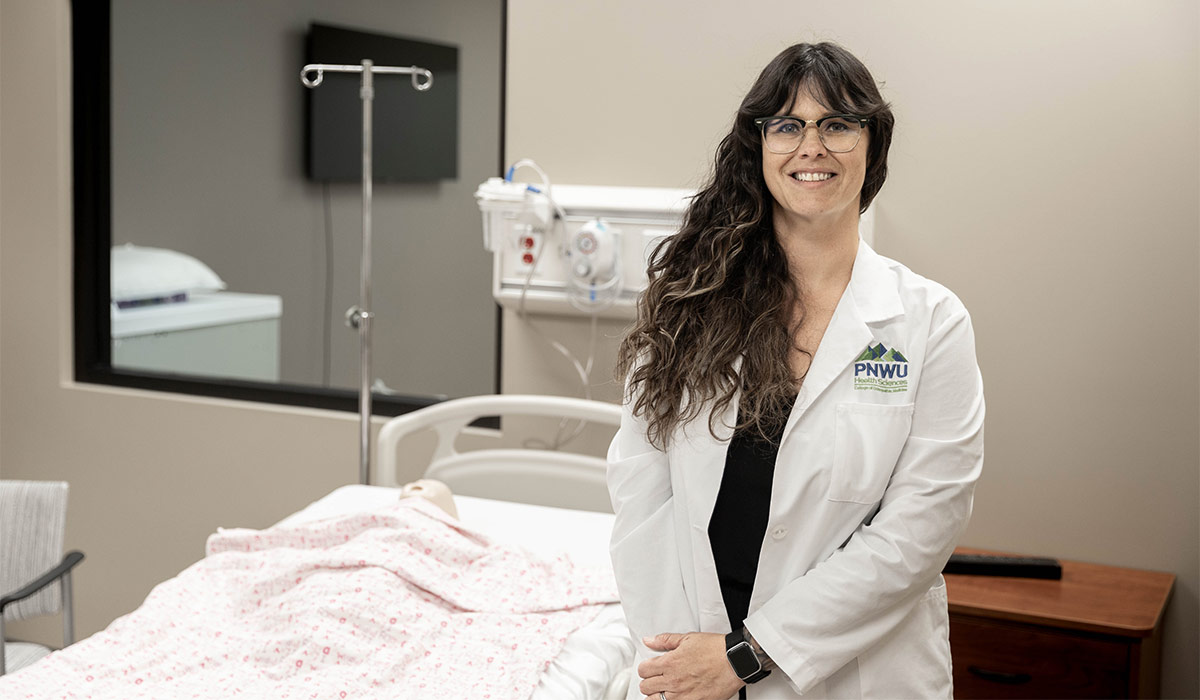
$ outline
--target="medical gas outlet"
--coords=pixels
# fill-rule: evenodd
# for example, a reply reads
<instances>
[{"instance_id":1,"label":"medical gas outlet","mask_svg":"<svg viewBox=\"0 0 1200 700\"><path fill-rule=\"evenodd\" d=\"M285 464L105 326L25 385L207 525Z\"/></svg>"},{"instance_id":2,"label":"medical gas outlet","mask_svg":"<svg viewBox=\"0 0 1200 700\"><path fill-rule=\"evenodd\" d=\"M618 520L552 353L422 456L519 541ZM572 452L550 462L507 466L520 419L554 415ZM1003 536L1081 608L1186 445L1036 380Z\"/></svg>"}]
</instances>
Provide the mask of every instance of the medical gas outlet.
<instances>
[{"instance_id":1,"label":"medical gas outlet","mask_svg":"<svg viewBox=\"0 0 1200 700\"><path fill-rule=\"evenodd\" d=\"M518 225L515 230L516 235L511 244L517 255L516 265L520 267L532 267L543 250L545 233L528 225Z\"/></svg>"}]
</instances>

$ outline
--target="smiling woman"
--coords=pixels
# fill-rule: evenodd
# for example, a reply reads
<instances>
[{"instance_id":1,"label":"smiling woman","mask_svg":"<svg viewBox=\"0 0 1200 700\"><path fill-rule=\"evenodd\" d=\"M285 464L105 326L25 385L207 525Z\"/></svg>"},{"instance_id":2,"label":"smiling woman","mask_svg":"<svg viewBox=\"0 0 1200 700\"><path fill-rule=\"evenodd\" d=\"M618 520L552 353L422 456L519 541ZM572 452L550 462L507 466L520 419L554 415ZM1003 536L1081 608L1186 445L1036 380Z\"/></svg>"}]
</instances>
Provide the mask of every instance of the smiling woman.
<instances>
[{"instance_id":1,"label":"smiling woman","mask_svg":"<svg viewBox=\"0 0 1200 700\"><path fill-rule=\"evenodd\" d=\"M75 195L76 378L82 381L352 410L358 370L358 336L343 327L343 311L357 300L359 280L360 185L309 180L305 175L305 91L299 80L308 29L314 22L459 49L459 75L442 74L434 90L458 92L458 111L438 121L458 134L457 175L441 180L376 183L375 192L374 306L376 413L393 414L448 397L496 392L498 314L490 293L490 259L479 242L478 217L471 195L476 185L500 170L504 3L500 0L407 3L401 8L381 8L376 2L271 1L258 3L116 0L73 3ZM182 311L199 298L191 289L125 304L123 316L172 316L171 328L153 327L137 340L165 365L120 354L132 345L113 324L109 247L124 244L163 249L193 257L223 279L222 303L238 298L263 311L253 319L236 314L180 328ZM426 126L376 117L376 149ZM244 374L237 367L258 356L275 361L275 373ZM379 103L386 106L391 81L382 77L375 86ZM274 324L265 337L243 323ZM216 366L195 370L197 356Z\"/></svg>"},{"instance_id":2,"label":"smiling woman","mask_svg":"<svg viewBox=\"0 0 1200 700\"><path fill-rule=\"evenodd\" d=\"M947 598L940 572L967 523L982 462L984 403L970 317L949 290L876 253L859 237L859 218L884 182L892 114L862 62L838 45L794 44L769 63L739 106L732 130L719 145L713 174L690 204L682 230L655 249L637 323L621 345L619 370L627 379L623 421L609 451L609 485L616 515L611 549L626 618L642 644L631 693L680 700L817 697L951 697Z\"/></svg>"}]
</instances>

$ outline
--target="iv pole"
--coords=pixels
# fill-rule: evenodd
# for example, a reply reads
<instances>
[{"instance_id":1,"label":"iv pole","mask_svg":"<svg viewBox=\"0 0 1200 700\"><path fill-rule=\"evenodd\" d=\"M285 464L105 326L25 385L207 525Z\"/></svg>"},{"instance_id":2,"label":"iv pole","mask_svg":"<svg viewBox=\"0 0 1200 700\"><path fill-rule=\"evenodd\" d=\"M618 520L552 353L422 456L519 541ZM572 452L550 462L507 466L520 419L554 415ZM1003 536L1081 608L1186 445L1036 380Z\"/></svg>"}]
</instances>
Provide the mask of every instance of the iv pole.
<instances>
[{"instance_id":1,"label":"iv pole","mask_svg":"<svg viewBox=\"0 0 1200 700\"><path fill-rule=\"evenodd\" d=\"M371 60L365 58L360 65L307 64L301 70L301 81L307 88L315 88L323 82L325 72L362 73L360 92L362 104L362 249L359 304L346 312L347 325L358 330L360 341L360 391L359 402L360 424L360 484L367 484L369 479L370 451L371 387L371 301L372 161L372 108L374 96L373 74L406 74L411 76L412 87L419 91L427 91L433 84L433 75L429 70L415 66L403 67L375 66Z\"/></svg>"}]
</instances>

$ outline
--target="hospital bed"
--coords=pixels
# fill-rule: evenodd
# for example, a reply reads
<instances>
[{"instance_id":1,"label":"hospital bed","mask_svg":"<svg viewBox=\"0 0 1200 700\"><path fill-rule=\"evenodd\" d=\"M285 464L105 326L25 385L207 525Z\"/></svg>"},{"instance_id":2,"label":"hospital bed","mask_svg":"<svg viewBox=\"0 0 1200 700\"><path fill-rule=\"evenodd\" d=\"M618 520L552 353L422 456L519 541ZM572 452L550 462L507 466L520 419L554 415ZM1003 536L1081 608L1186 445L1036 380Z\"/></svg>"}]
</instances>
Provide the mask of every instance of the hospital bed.
<instances>
[{"instance_id":1,"label":"hospital bed","mask_svg":"<svg viewBox=\"0 0 1200 700\"><path fill-rule=\"evenodd\" d=\"M257 697L466 697L521 697L543 700L624 698L634 649L616 595L607 551L612 514L460 494L505 483L510 498L549 492L569 505L607 501L602 458L529 447L510 433L530 428L530 415L616 427L621 413L616 405L570 398L502 395L451 400L391 420L381 428L372 485L343 486L264 530L220 530L209 539L206 558L155 588L139 608L94 636L0 680L0 696L11 698L57 696L106 698L175 697L224 697L238 692ZM400 498L398 473L415 452L427 454L424 476L446 482L454 492L457 520L422 498ZM269 640L240 638L242 618L277 622ZM238 606L242 615L234 625L213 624ZM500 429L471 427L481 418L499 417ZM282 552L287 562L265 566L263 556ZM473 451L462 447L473 440L495 443ZM537 665L536 677L521 675L531 662ZM415 659L410 667L396 668L399 657Z\"/></svg>"}]
</instances>

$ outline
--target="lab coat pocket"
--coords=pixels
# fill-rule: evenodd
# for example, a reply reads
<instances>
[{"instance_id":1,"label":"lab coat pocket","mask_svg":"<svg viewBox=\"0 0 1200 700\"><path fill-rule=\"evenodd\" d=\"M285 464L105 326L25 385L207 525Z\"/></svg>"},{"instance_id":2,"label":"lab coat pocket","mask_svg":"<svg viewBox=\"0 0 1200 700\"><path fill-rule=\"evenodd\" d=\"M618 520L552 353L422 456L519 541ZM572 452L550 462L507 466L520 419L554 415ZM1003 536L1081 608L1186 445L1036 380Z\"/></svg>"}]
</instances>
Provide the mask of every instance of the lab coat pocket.
<instances>
[{"instance_id":1,"label":"lab coat pocket","mask_svg":"<svg viewBox=\"0 0 1200 700\"><path fill-rule=\"evenodd\" d=\"M827 500L863 504L874 504L880 501L911 428L913 404L886 405L881 404L843 403L837 405L834 438L833 465L827 495Z\"/></svg>"}]
</instances>

